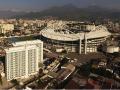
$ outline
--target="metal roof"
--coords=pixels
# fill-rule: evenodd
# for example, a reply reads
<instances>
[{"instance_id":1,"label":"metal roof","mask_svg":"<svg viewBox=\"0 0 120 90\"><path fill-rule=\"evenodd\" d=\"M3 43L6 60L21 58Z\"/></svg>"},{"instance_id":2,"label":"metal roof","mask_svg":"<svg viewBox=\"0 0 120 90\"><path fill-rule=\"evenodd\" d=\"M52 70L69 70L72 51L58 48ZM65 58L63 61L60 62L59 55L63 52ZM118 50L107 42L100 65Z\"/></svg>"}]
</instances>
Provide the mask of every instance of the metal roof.
<instances>
[{"instance_id":1,"label":"metal roof","mask_svg":"<svg viewBox=\"0 0 120 90\"><path fill-rule=\"evenodd\" d=\"M85 32L74 34L70 34L66 33L68 34L63 33L59 33L54 31L54 29L49 29L49 28L42 30L42 35L47 38L55 40L66 41L75 41L80 39L83 40L85 35L86 35L86 38L89 39L96 38L105 37L111 35L110 31L109 33L106 27L101 25L100 25L95 27L96 29L95 30L91 30L90 32L85 33Z\"/></svg>"}]
</instances>

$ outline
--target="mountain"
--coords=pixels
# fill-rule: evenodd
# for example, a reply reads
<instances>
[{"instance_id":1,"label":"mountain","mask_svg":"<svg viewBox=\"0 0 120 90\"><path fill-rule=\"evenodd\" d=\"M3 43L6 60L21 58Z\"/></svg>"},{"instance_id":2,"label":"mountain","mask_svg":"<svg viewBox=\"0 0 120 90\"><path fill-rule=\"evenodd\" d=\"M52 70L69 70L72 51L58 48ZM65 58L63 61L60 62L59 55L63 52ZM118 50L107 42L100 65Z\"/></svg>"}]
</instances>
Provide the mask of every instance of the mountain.
<instances>
[{"instance_id":1,"label":"mountain","mask_svg":"<svg viewBox=\"0 0 120 90\"><path fill-rule=\"evenodd\" d=\"M4 10L0 10L0 18L7 18L17 15L23 15L27 13L24 12L18 12L7 10L8 11Z\"/></svg>"},{"instance_id":2,"label":"mountain","mask_svg":"<svg viewBox=\"0 0 120 90\"><path fill-rule=\"evenodd\" d=\"M71 4L66 5L57 7L52 7L46 10L39 12L32 12L22 15L16 15L13 17L18 18L24 18L31 19L38 18L49 17L49 16L53 17L57 17L59 19L72 19L76 20L81 19L91 19L95 18L93 19L100 18L109 18L116 19L120 19L120 10L116 10L112 9L104 8L97 6L91 6L84 8L79 8Z\"/></svg>"},{"instance_id":3,"label":"mountain","mask_svg":"<svg viewBox=\"0 0 120 90\"><path fill-rule=\"evenodd\" d=\"M17 18L41 18L49 16L58 17L70 16L68 15L72 16L70 14L73 14L73 12L76 12L80 9L78 8L73 5L69 4L70 5L66 5L61 7L52 7L46 10L39 12L31 12L24 15L14 16Z\"/></svg>"}]
</instances>

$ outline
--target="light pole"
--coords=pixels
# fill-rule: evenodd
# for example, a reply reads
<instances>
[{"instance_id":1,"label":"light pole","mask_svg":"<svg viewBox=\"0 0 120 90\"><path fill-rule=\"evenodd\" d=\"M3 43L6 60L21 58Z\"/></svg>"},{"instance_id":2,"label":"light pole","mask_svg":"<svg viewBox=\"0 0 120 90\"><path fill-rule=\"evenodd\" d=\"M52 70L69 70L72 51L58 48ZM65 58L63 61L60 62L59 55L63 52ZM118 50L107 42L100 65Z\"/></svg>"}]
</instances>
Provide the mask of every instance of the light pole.
<instances>
[{"instance_id":1,"label":"light pole","mask_svg":"<svg viewBox=\"0 0 120 90\"><path fill-rule=\"evenodd\" d=\"M82 48L81 47L82 41L80 37L79 44L79 54L83 53L82 52Z\"/></svg>"},{"instance_id":2,"label":"light pole","mask_svg":"<svg viewBox=\"0 0 120 90\"><path fill-rule=\"evenodd\" d=\"M84 34L84 46L85 44L84 51L85 51L84 54L87 54L87 43L86 32Z\"/></svg>"}]
</instances>

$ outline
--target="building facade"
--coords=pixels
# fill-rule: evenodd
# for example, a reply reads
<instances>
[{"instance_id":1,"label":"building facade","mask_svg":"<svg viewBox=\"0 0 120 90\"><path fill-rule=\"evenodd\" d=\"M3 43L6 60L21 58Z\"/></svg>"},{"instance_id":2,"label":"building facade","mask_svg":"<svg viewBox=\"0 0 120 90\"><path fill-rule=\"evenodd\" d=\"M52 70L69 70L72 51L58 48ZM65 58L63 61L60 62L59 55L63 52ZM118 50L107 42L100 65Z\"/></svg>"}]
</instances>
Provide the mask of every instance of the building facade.
<instances>
[{"instance_id":1,"label":"building facade","mask_svg":"<svg viewBox=\"0 0 120 90\"><path fill-rule=\"evenodd\" d=\"M12 32L14 29L14 25L12 24L0 24L0 34L3 33L4 34L8 32Z\"/></svg>"},{"instance_id":2,"label":"building facade","mask_svg":"<svg viewBox=\"0 0 120 90\"><path fill-rule=\"evenodd\" d=\"M39 40L34 40L32 41L25 41L13 43L13 47L5 49L6 53L6 73L7 79L8 81L14 79L21 78L25 78L31 75L35 74L39 71L38 64L38 63L42 63L43 61L43 43Z\"/></svg>"},{"instance_id":3,"label":"building facade","mask_svg":"<svg viewBox=\"0 0 120 90\"><path fill-rule=\"evenodd\" d=\"M85 54L93 52L97 52L97 50L99 46L100 45L104 42L106 41L106 40L111 34L105 26L101 25L96 25L96 26L93 24L88 24L80 23L80 25L77 24L79 23L73 25L75 26L71 29L55 29L45 28L45 29L41 31L41 39L46 43L52 46L54 45L57 49L57 47L64 49L63 48L68 52L76 52L80 54ZM72 26L71 23L69 26L73 27Z\"/></svg>"}]
</instances>

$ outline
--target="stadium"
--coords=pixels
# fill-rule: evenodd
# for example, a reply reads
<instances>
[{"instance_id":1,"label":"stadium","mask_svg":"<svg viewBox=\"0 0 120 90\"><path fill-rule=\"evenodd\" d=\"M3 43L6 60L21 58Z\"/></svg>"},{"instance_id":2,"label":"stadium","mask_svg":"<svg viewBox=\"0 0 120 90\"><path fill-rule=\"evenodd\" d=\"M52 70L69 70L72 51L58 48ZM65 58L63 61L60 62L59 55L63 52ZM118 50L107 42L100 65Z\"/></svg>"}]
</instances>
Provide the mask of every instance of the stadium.
<instances>
[{"instance_id":1,"label":"stadium","mask_svg":"<svg viewBox=\"0 0 120 90\"><path fill-rule=\"evenodd\" d=\"M71 52L79 52L81 55L82 53L85 54L91 52L97 52L97 50L98 46L102 44L102 43L106 41L107 38L111 35L108 31L106 27L101 25L97 25L97 26L93 24L79 23L75 23L73 24L68 24L66 25L70 27L69 28L61 29L55 29L47 28L41 31L42 39L45 42L49 44L54 45L54 46L63 48L68 51Z\"/></svg>"}]
</instances>

